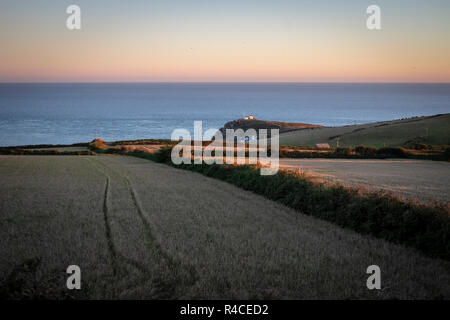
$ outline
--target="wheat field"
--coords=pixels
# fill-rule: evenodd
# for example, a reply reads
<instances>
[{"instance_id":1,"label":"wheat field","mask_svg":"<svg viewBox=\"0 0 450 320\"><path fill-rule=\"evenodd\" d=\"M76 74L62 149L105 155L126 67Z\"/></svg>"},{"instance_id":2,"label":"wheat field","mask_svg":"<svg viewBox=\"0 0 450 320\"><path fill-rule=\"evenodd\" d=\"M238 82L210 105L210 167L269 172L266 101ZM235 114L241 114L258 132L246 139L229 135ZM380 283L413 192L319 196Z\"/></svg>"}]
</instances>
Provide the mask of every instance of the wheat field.
<instances>
[{"instance_id":1,"label":"wheat field","mask_svg":"<svg viewBox=\"0 0 450 320\"><path fill-rule=\"evenodd\" d=\"M294 211L274 202L221 181L138 158L122 156L0 156L0 273L1 295L15 299L31 298L128 299L272 299L387 299L450 298L450 263L426 257L414 250L362 235ZM82 273L82 290L66 290L66 267L73 264L79 265ZM366 267L374 264L381 267L382 290L368 290L366 286Z\"/></svg>"},{"instance_id":2,"label":"wheat field","mask_svg":"<svg viewBox=\"0 0 450 320\"><path fill-rule=\"evenodd\" d=\"M370 160L362 159L280 159L280 169L296 170L324 181L330 182L352 187L362 187L374 191L386 191L397 195L402 198L412 200L418 200L425 203L437 201L444 203L450 203L450 163L442 161L399 159Z\"/></svg>"}]
</instances>

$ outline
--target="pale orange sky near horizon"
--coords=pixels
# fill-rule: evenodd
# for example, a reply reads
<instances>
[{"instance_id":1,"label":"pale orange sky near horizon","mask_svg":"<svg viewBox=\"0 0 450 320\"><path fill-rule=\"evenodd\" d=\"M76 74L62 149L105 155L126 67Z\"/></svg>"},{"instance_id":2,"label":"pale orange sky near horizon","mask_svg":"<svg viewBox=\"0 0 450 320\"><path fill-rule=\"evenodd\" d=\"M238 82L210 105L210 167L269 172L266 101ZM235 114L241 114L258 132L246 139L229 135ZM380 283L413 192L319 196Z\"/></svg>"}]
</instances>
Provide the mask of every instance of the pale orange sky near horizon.
<instances>
[{"instance_id":1,"label":"pale orange sky near horizon","mask_svg":"<svg viewBox=\"0 0 450 320\"><path fill-rule=\"evenodd\" d=\"M127 3L118 1L60 1L38 0L33 2L2 0L0 18L0 82L100 82L265 81L335 82L450 82L450 1L411 1L407 4L389 1L315 1L229 1L225 3L218 1L131 1ZM82 30L70 31L65 28L66 7L73 2L81 7ZM382 15L382 31L369 31L366 27L366 7L371 4L379 4Z\"/></svg>"}]
</instances>

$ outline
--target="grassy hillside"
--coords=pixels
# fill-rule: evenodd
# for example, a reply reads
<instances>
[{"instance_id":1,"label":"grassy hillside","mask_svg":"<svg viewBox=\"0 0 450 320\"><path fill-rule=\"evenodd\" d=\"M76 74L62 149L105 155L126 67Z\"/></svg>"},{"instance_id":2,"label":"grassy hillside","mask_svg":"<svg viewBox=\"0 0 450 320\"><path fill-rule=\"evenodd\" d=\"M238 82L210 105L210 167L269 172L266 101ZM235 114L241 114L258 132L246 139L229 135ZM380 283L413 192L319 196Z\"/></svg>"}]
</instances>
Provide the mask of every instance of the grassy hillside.
<instances>
[{"instance_id":1,"label":"grassy hillside","mask_svg":"<svg viewBox=\"0 0 450 320\"><path fill-rule=\"evenodd\" d=\"M298 130L280 134L280 145L315 146L316 143L327 143L332 147L336 147L337 141L340 147L355 146L360 145L371 146L379 148L385 146L408 146L417 143L435 145L450 145L450 114L439 115L423 117L418 117L406 119L347 126L337 127L318 128Z\"/></svg>"},{"instance_id":2,"label":"grassy hillside","mask_svg":"<svg viewBox=\"0 0 450 320\"><path fill-rule=\"evenodd\" d=\"M269 130L272 129L278 129L280 133L284 133L302 129L311 128L323 128L322 126L318 125L302 123L281 122L275 121L268 121L256 119L246 120L248 119L239 119L225 123L223 128L219 129L224 135L226 129L242 129L245 131L249 129L256 129L254 130L265 129ZM267 133L270 134L270 132Z\"/></svg>"}]
</instances>

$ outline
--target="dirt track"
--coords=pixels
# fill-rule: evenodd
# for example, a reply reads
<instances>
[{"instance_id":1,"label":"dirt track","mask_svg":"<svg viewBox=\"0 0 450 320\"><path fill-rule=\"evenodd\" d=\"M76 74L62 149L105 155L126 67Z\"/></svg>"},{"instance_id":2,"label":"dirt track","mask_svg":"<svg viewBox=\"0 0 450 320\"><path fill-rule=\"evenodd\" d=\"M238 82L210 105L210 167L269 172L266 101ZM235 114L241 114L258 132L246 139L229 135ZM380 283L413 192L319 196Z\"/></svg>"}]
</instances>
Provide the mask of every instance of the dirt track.
<instances>
[{"instance_id":1,"label":"dirt track","mask_svg":"<svg viewBox=\"0 0 450 320\"><path fill-rule=\"evenodd\" d=\"M358 160L336 159L280 159L280 169L300 170L308 174L319 177L327 181L333 182L356 187L361 186L373 190L384 190L391 191L405 198L415 198L421 201L428 201L439 200L445 202L450 202L450 163L438 161L412 160Z\"/></svg>"}]
</instances>

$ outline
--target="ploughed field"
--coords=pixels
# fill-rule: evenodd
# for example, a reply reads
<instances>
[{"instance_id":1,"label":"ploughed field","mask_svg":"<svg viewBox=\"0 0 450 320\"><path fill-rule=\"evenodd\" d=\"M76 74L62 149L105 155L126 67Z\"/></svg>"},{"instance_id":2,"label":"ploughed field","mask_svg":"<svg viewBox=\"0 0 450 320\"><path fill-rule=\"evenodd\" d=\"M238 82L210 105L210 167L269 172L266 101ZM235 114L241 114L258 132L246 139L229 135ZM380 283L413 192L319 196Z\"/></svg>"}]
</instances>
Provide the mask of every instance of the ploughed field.
<instances>
[{"instance_id":1,"label":"ploughed field","mask_svg":"<svg viewBox=\"0 0 450 320\"><path fill-rule=\"evenodd\" d=\"M38 297L57 298L145 298L153 299L216 298L450 298L450 263L428 258L414 250L362 235L294 211L276 203L218 180L142 159L124 156L0 156L0 294L10 298ZM66 267L74 264L81 267L81 291L66 290ZM380 266L382 290L368 290L366 268L374 264Z\"/></svg>"},{"instance_id":2,"label":"ploughed field","mask_svg":"<svg viewBox=\"0 0 450 320\"><path fill-rule=\"evenodd\" d=\"M432 202L437 200L446 203L450 202L450 163L441 161L391 159L393 160L372 160L330 159L280 159L280 169L298 170L312 176L318 177L322 180L347 186L356 187L364 187L370 190L381 190L395 193L401 197L407 199L416 199L422 202Z\"/></svg>"}]
</instances>

